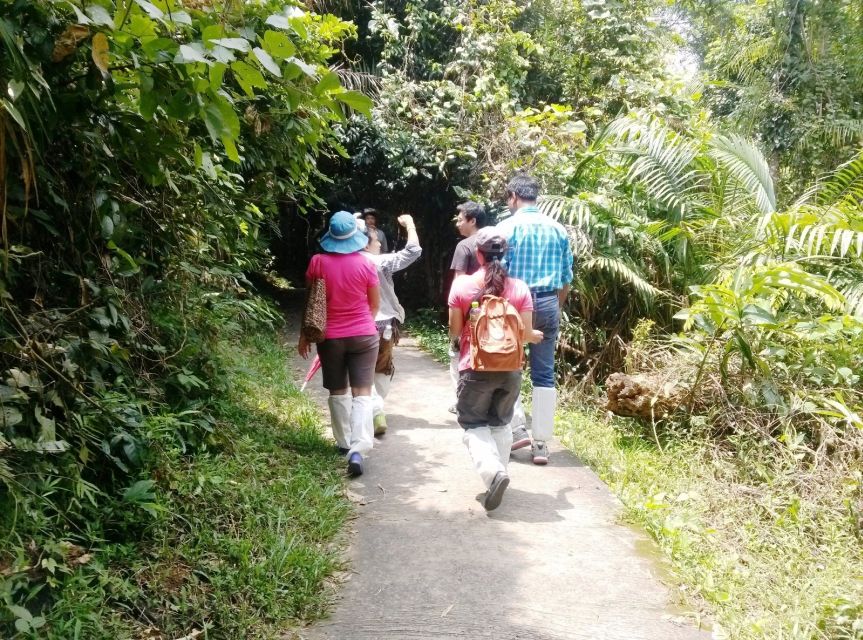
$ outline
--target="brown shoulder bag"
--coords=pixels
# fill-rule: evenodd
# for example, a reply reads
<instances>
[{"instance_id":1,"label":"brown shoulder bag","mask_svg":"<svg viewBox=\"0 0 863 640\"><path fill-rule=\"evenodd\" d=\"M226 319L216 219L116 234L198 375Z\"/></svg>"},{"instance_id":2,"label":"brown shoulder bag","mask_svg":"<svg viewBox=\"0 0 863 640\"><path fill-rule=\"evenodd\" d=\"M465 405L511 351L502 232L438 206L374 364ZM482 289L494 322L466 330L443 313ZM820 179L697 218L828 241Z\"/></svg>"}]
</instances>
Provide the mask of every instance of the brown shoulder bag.
<instances>
[{"instance_id":1,"label":"brown shoulder bag","mask_svg":"<svg viewBox=\"0 0 863 640\"><path fill-rule=\"evenodd\" d=\"M326 284L324 278L314 278L308 287L305 307L302 320L301 331L306 340L312 343L321 343L325 338L327 315Z\"/></svg>"}]
</instances>

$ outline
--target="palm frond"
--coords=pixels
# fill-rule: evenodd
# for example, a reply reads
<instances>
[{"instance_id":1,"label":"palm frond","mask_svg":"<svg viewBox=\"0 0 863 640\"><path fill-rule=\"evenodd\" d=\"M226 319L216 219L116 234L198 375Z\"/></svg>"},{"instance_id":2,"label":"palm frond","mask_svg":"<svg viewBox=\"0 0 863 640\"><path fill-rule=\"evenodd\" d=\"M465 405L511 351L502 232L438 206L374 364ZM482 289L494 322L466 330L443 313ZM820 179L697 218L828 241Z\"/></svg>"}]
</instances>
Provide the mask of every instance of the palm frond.
<instances>
[{"instance_id":1,"label":"palm frond","mask_svg":"<svg viewBox=\"0 0 863 640\"><path fill-rule=\"evenodd\" d=\"M825 181L817 186L815 192L817 203L823 206L831 205L846 201L857 206L863 206L863 149L852 158L838 167Z\"/></svg>"},{"instance_id":2,"label":"palm frond","mask_svg":"<svg viewBox=\"0 0 863 640\"><path fill-rule=\"evenodd\" d=\"M373 98L379 96L382 88L383 78L369 71L352 69L339 64L331 67L331 70L338 74L342 85L347 89L361 92L368 96Z\"/></svg>"},{"instance_id":3,"label":"palm frond","mask_svg":"<svg viewBox=\"0 0 863 640\"><path fill-rule=\"evenodd\" d=\"M769 214L776 210L776 199L773 181L767 161L756 145L740 136L734 134L727 136L718 136L712 141L711 156L729 173L731 177L745 188L746 192L754 198L760 211L765 214Z\"/></svg>"},{"instance_id":4,"label":"palm frond","mask_svg":"<svg viewBox=\"0 0 863 640\"><path fill-rule=\"evenodd\" d=\"M775 37L771 34L737 48L735 53L723 67L726 72L735 76L740 83L747 85L753 84L758 76L764 73L761 66L762 61L771 59L775 45Z\"/></svg>"},{"instance_id":5,"label":"palm frond","mask_svg":"<svg viewBox=\"0 0 863 640\"><path fill-rule=\"evenodd\" d=\"M593 256L581 263L581 270L589 272L601 272L613 278L618 284L632 287L642 298L648 304L666 295L663 291L653 285L622 260L608 256Z\"/></svg>"},{"instance_id":6,"label":"palm frond","mask_svg":"<svg viewBox=\"0 0 863 640\"><path fill-rule=\"evenodd\" d=\"M631 159L627 180L642 185L649 196L682 218L693 203L691 199L699 191L699 172L692 166L699 150L695 144L667 128L654 122L644 123L631 117L626 117L609 124L606 136L617 143L610 149Z\"/></svg>"},{"instance_id":7,"label":"palm frond","mask_svg":"<svg viewBox=\"0 0 863 640\"><path fill-rule=\"evenodd\" d=\"M846 310L848 314L859 318L863 318L863 282L857 282L839 288L846 301Z\"/></svg>"},{"instance_id":8,"label":"palm frond","mask_svg":"<svg viewBox=\"0 0 863 640\"><path fill-rule=\"evenodd\" d=\"M589 204L580 199L554 195L541 196L537 204L539 210L544 214L562 223L579 227L586 230L591 227L591 214Z\"/></svg>"}]
</instances>

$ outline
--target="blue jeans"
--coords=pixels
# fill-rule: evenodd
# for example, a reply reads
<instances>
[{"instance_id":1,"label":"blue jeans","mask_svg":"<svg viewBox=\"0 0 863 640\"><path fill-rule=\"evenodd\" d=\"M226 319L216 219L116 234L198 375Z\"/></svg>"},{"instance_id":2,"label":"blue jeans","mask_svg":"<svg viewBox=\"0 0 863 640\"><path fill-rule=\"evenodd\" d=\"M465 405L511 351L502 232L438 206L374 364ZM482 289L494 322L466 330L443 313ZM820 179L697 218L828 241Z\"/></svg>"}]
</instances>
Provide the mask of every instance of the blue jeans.
<instances>
[{"instance_id":1,"label":"blue jeans","mask_svg":"<svg viewBox=\"0 0 863 640\"><path fill-rule=\"evenodd\" d=\"M534 299L534 315L533 328L543 332L544 338L540 343L529 345L530 372L532 382L534 387L555 388L555 377L554 360L559 329L560 316L558 299L557 294Z\"/></svg>"}]
</instances>

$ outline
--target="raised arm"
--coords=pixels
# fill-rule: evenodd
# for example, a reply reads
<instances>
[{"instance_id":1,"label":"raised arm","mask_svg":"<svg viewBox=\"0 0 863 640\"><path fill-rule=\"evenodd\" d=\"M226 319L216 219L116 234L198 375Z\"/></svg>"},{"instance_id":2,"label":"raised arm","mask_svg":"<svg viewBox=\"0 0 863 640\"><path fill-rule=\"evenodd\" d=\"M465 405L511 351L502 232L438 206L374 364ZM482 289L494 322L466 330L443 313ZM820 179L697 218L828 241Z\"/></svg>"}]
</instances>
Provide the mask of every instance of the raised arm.
<instances>
[{"instance_id":1,"label":"raised arm","mask_svg":"<svg viewBox=\"0 0 863 640\"><path fill-rule=\"evenodd\" d=\"M421 256L422 250L420 246L415 224L411 215L407 214L402 214L398 219L399 224L403 226L407 233L407 237L406 246L400 251L390 254L382 254L380 261L382 269L394 273L404 269L412 264Z\"/></svg>"}]
</instances>

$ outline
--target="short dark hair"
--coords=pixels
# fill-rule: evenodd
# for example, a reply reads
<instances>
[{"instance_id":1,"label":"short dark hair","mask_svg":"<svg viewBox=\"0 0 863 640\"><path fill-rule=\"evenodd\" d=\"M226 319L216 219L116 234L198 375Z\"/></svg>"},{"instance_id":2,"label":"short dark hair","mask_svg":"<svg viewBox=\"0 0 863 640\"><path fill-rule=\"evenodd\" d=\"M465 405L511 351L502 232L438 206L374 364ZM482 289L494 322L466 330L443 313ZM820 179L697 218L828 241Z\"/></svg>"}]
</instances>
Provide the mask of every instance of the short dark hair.
<instances>
[{"instance_id":1,"label":"short dark hair","mask_svg":"<svg viewBox=\"0 0 863 640\"><path fill-rule=\"evenodd\" d=\"M379 211L373 208L366 208L362 210L362 218L364 219L366 216L371 215L375 216L377 218L379 215Z\"/></svg>"},{"instance_id":2,"label":"short dark hair","mask_svg":"<svg viewBox=\"0 0 863 640\"><path fill-rule=\"evenodd\" d=\"M457 210L468 220L475 220L477 229L484 227L487 223L487 215L485 207L479 203L471 201L467 201L456 206Z\"/></svg>"},{"instance_id":3,"label":"short dark hair","mask_svg":"<svg viewBox=\"0 0 863 640\"><path fill-rule=\"evenodd\" d=\"M521 172L515 174L510 180L506 186L506 196L514 195L521 200L530 202L537 201L539 194L539 184L535 179L526 173Z\"/></svg>"}]
</instances>

